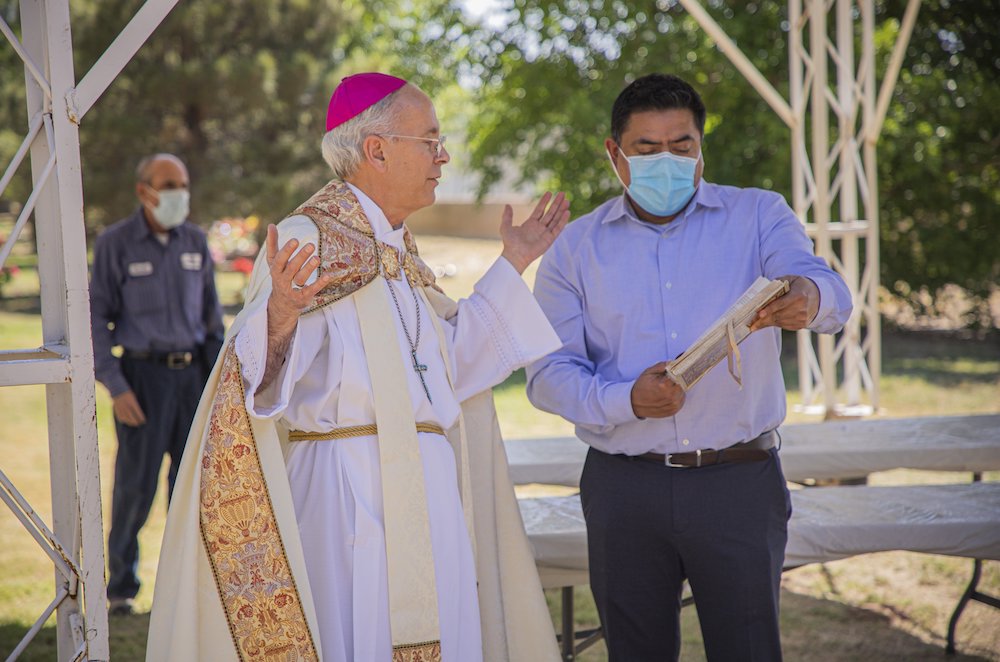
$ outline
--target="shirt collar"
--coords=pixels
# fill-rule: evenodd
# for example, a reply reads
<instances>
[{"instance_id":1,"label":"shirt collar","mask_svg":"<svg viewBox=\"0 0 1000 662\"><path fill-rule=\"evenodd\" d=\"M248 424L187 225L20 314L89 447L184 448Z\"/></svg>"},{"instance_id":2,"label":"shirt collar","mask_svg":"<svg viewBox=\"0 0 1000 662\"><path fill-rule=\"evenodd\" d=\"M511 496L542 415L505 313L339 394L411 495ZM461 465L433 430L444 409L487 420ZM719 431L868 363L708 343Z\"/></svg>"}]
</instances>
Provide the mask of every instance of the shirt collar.
<instances>
[{"instance_id":1,"label":"shirt collar","mask_svg":"<svg viewBox=\"0 0 1000 662\"><path fill-rule=\"evenodd\" d=\"M149 238L155 238L154 234L147 221L144 213L144 209L141 204L133 214L133 228L132 237L134 241L139 242ZM172 238L178 236L179 230L187 221L186 219L181 225L167 230L167 235Z\"/></svg>"},{"instance_id":2,"label":"shirt collar","mask_svg":"<svg viewBox=\"0 0 1000 662\"><path fill-rule=\"evenodd\" d=\"M345 182L356 196L371 225L377 240L400 249L404 248L404 225L397 229L393 229L381 208L363 191L349 182Z\"/></svg>"},{"instance_id":3,"label":"shirt collar","mask_svg":"<svg viewBox=\"0 0 1000 662\"><path fill-rule=\"evenodd\" d=\"M152 237L153 234L145 217L141 204L133 214L133 228L132 237L137 242L143 241L147 238Z\"/></svg>"},{"instance_id":4,"label":"shirt collar","mask_svg":"<svg viewBox=\"0 0 1000 662\"><path fill-rule=\"evenodd\" d=\"M682 220L691 214L697 207L718 208L723 206L715 185L703 179L695 193L693 200L675 221ZM640 223L649 224L639 218L628 201L625 192L612 201L602 222L604 224L624 219L629 219Z\"/></svg>"}]
</instances>

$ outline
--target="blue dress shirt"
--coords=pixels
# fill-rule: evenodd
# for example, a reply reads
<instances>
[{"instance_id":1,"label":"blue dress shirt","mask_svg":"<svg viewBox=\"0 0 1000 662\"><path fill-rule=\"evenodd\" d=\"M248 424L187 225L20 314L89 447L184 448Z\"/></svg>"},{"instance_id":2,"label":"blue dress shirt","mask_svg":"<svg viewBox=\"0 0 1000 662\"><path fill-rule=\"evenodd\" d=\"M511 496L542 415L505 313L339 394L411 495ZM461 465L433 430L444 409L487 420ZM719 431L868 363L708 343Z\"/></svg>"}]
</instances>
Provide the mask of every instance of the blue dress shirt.
<instances>
[{"instance_id":1,"label":"blue dress shirt","mask_svg":"<svg viewBox=\"0 0 1000 662\"><path fill-rule=\"evenodd\" d=\"M214 282L214 264L209 251L205 232L194 224L186 222L168 232L169 238L165 245L155 238L140 208L131 215L104 230L95 242L90 291L96 378L115 396L130 388L111 349L115 344L132 351L162 352L196 350L207 343L214 351L221 346L224 333L222 311Z\"/></svg>"},{"instance_id":2,"label":"blue dress shirt","mask_svg":"<svg viewBox=\"0 0 1000 662\"><path fill-rule=\"evenodd\" d=\"M536 407L559 415L574 423L578 437L600 451L633 455L649 452L669 453L724 447L751 439L783 422L787 407L780 363L781 334L774 326L754 332L741 344L743 389L731 377L723 360L686 394L685 404L674 417L638 419L631 406L631 388L642 371L656 363L678 357L760 276L805 275L819 287L820 307L809 328L823 334L840 330L853 310L849 291L842 279L818 256L798 219L779 193L702 182L689 206L671 222L660 226L639 220L624 195L610 200L568 226L543 258L535 281L535 296L565 345L528 368L527 396Z\"/></svg>"}]
</instances>

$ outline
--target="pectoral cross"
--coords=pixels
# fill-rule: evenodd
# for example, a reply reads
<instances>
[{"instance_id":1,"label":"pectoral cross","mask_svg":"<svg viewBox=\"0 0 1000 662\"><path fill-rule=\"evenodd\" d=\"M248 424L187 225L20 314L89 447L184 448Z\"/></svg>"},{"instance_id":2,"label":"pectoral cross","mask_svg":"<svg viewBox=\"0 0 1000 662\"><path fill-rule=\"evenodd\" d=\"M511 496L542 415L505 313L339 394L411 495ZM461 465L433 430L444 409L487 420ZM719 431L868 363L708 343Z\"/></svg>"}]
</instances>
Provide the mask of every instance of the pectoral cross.
<instances>
[{"instance_id":1,"label":"pectoral cross","mask_svg":"<svg viewBox=\"0 0 1000 662\"><path fill-rule=\"evenodd\" d=\"M432 402L431 396L427 385L425 381L423 373L428 370L427 366L420 363L417 357L416 350L411 350L411 356L414 370L420 380L429 402Z\"/></svg>"}]
</instances>

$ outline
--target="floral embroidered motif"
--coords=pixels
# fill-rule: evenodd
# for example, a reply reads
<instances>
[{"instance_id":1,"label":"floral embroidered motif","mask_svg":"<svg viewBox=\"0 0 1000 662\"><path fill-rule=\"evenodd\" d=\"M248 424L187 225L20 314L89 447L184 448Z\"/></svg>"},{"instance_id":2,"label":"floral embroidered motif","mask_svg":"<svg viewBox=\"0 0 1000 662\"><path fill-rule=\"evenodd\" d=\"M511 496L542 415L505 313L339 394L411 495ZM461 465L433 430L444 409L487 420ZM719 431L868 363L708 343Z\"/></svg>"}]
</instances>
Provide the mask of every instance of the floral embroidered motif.
<instances>
[{"instance_id":1,"label":"floral embroidered motif","mask_svg":"<svg viewBox=\"0 0 1000 662\"><path fill-rule=\"evenodd\" d=\"M433 641L419 644L401 645L394 647L392 662L441 662L442 658L440 641Z\"/></svg>"},{"instance_id":2,"label":"floral embroidered motif","mask_svg":"<svg viewBox=\"0 0 1000 662\"><path fill-rule=\"evenodd\" d=\"M200 507L201 533L237 652L241 660L260 660L264 662L295 662L319 660L282 542L245 407L243 382L234 344L230 342L226 350L219 386L213 403L208 435L201 460Z\"/></svg>"},{"instance_id":3,"label":"floral embroidered motif","mask_svg":"<svg viewBox=\"0 0 1000 662\"><path fill-rule=\"evenodd\" d=\"M239 659L269 662L304 662L319 659L280 535L246 409L243 380L233 341L228 345L210 418L208 435L201 460L200 507L201 533ZM378 241L356 197L346 184L334 179L293 213L308 216L318 227L321 270L335 274L334 280L315 297L307 313L351 295L383 272L388 278L399 278L401 270L412 286L436 286L432 270L418 257L416 245L408 229L403 233L406 250L401 259L396 249ZM428 642L394 648L393 662L441 662L440 642Z\"/></svg>"},{"instance_id":4,"label":"floral embroidered motif","mask_svg":"<svg viewBox=\"0 0 1000 662\"><path fill-rule=\"evenodd\" d=\"M389 278L399 278L399 255L396 249L375 239L374 232L357 198L345 182L333 180L292 213L292 215L305 215L313 221L319 232L319 248L320 268L323 273L331 273L335 276L331 283L320 292L306 312L311 312L348 296L369 283L382 271ZM436 286L433 272L419 257L415 243L408 228L404 232L404 242L406 247L402 267L411 286Z\"/></svg>"}]
</instances>

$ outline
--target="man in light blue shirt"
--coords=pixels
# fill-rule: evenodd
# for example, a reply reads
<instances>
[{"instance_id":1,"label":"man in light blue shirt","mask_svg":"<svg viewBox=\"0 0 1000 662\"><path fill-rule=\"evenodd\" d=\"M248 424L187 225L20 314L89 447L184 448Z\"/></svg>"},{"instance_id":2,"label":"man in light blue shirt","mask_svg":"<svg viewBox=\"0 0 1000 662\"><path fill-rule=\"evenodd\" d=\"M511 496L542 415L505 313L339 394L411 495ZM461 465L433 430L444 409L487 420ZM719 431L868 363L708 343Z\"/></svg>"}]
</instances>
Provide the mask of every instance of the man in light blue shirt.
<instances>
[{"instance_id":1,"label":"man in light blue shirt","mask_svg":"<svg viewBox=\"0 0 1000 662\"><path fill-rule=\"evenodd\" d=\"M790 503L777 454L775 429L784 420L786 401L780 363L781 329L832 333L841 329L853 307L844 281L816 256L801 224L779 193L711 184L702 180L705 108L696 90L678 77L654 74L636 80L623 91L613 106L608 156L626 192L570 224L541 261L534 292L565 346L528 368L528 396L535 406L568 419L591 447L581 480L581 498L587 523L591 582L612 662L676 659L680 648L679 617L682 581L688 578L695 596L708 660L779 660L778 597ZM664 374L665 361L681 355L759 276L788 279L791 291L762 310L742 348L742 388L720 363L687 393Z\"/></svg>"}]
</instances>

